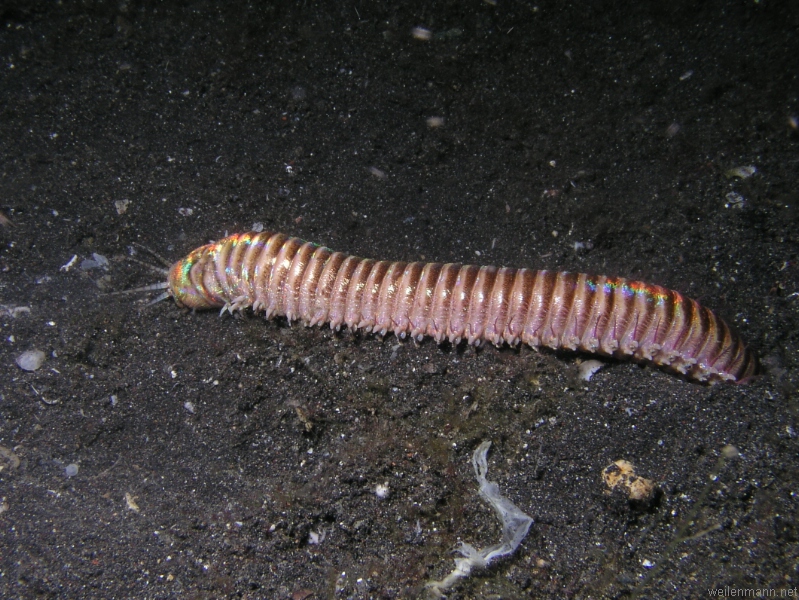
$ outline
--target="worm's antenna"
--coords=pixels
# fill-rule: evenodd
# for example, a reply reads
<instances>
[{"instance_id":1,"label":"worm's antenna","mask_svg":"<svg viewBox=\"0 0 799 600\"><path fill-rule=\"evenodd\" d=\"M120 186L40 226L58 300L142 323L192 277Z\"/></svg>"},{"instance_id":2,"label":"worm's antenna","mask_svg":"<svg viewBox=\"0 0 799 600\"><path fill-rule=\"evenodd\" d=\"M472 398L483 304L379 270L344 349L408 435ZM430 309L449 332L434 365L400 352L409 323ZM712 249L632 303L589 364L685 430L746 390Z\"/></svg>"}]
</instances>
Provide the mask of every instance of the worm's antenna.
<instances>
[{"instance_id":1,"label":"worm's antenna","mask_svg":"<svg viewBox=\"0 0 799 600\"><path fill-rule=\"evenodd\" d=\"M144 250L149 253L156 258L167 268L167 273L170 266L171 268L172 263L151 249L143 245L136 242L132 242L132 244Z\"/></svg>"}]
</instances>

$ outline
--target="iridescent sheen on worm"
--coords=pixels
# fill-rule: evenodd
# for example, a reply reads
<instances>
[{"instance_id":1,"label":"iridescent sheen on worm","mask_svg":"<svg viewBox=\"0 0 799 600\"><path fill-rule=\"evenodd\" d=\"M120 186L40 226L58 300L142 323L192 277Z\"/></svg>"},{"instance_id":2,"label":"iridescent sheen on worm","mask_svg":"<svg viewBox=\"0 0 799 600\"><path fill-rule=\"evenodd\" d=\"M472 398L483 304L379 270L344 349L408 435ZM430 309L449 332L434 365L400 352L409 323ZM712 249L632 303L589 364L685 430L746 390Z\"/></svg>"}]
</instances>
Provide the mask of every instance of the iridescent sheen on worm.
<instances>
[{"instance_id":1,"label":"iridescent sheen on worm","mask_svg":"<svg viewBox=\"0 0 799 600\"><path fill-rule=\"evenodd\" d=\"M723 320L695 301L664 287L621 278L572 273L454 264L379 261L352 256L286 235L263 232L236 234L196 249L171 267L165 287L178 304L194 309L222 308L222 312L251 308L270 317L281 316L311 325L329 323L332 329L347 328L420 339L427 336L457 344L464 339L477 346L483 341L588 352L649 362L703 382L746 381L757 373L757 359Z\"/></svg>"}]
</instances>

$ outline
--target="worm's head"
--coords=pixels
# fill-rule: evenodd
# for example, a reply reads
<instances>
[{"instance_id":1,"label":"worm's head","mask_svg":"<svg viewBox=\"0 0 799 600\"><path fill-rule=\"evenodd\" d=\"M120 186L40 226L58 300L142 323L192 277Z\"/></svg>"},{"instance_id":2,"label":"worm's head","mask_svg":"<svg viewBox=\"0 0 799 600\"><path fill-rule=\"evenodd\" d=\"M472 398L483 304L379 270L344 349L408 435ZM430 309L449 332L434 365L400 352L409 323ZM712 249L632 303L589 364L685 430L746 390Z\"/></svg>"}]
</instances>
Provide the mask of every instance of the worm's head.
<instances>
[{"instance_id":1,"label":"worm's head","mask_svg":"<svg viewBox=\"0 0 799 600\"><path fill-rule=\"evenodd\" d=\"M216 307L204 285L204 275L206 263L213 260L205 251L205 246L194 251L184 258L172 265L169 271L168 284L170 294L178 305L193 309L204 309Z\"/></svg>"}]
</instances>

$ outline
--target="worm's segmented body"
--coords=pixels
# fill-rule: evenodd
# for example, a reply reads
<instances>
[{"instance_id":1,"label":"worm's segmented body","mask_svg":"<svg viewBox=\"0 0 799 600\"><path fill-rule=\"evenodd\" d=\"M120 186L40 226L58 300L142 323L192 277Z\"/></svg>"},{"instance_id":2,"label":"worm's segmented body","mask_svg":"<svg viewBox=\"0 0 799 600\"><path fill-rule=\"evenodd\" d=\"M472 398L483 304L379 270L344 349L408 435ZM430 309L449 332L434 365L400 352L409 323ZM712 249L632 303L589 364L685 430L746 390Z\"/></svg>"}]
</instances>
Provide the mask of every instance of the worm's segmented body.
<instances>
[{"instance_id":1,"label":"worm's segmented body","mask_svg":"<svg viewBox=\"0 0 799 600\"><path fill-rule=\"evenodd\" d=\"M427 336L456 343L465 338L471 345L485 341L584 351L652 362L701 381L743 381L753 376L758 368L755 357L724 321L695 301L660 286L618 278L572 273L453 264L389 262L358 258L286 235L262 232L238 234L198 248L170 268L168 290L179 304L192 308L220 308L231 311L248 308L312 325L326 323L336 329L343 327L418 339Z\"/></svg>"}]
</instances>

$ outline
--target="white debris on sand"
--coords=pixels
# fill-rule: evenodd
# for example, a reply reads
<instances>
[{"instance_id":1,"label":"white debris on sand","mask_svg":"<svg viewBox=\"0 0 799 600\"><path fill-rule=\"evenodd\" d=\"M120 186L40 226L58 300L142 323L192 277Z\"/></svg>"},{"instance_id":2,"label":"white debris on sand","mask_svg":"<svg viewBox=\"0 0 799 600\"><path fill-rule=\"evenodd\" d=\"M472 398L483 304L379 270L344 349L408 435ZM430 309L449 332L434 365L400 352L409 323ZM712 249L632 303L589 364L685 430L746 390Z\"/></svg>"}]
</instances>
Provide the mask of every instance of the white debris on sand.
<instances>
[{"instance_id":1,"label":"white debris on sand","mask_svg":"<svg viewBox=\"0 0 799 600\"><path fill-rule=\"evenodd\" d=\"M513 554L527 535L533 519L524 513L509 500L501 495L497 483L485 480L488 468L486 456L492 442L484 441L474 452L472 460L477 480L480 485L479 495L493 507L502 524L502 539L500 543L480 550L462 541L458 550L464 557L455 559L455 569L442 580L428 582L425 587L436 597L442 597L444 591L452 587L459 579L468 577L474 568L481 569L487 567L494 559Z\"/></svg>"},{"instance_id":2,"label":"white debris on sand","mask_svg":"<svg viewBox=\"0 0 799 600\"><path fill-rule=\"evenodd\" d=\"M109 260L104 256L97 253L93 253L91 259L86 259L81 262L80 267L81 270L89 270L99 268L107 269L109 265Z\"/></svg>"},{"instance_id":3,"label":"white debris on sand","mask_svg":"<svg viewBox=\"0 0 799 600\"><path fill-rule=\"evenodd\" d=\"M22 369L29 372L39 370L45 359L45 354L40 350L28 350L19 355L16 359L16 364Z\"/></svg>"},{"instance_id":4,"label":"white debris on sand","mask_svg":"<svg viewBox=\"0 0 799 600\"><path fill-rule=\"evenodd\" d=\"M28 306L4 305L0 304L0 316L8 316L12 318L18 318L23 315L31 313L31 308Z\"/></svg>"},{"instance_id":5,"label":"white debris on sand","mask_svg":"<svg viewBox=\"0 0 799 600\"><path fill-rule=\"evenodd\" d=\"M742 179L746 179L752 176L757 173L757 167L753 165L746 165L744 166L740 166L730 169L725 172L725 176L730 179L735 178Z\"/></svg>"},{"instance_id":6,"label":"white debris on sand","mask_svg":"<svg viewBox=\"0 0 799 600\"><path fill-rule=\"evenodd\" d=\"M605 366L605 363L595 359L583 361L579 366L579 378L583 381L590 381L595 373Z\"/></svg>"}]
</instances>

